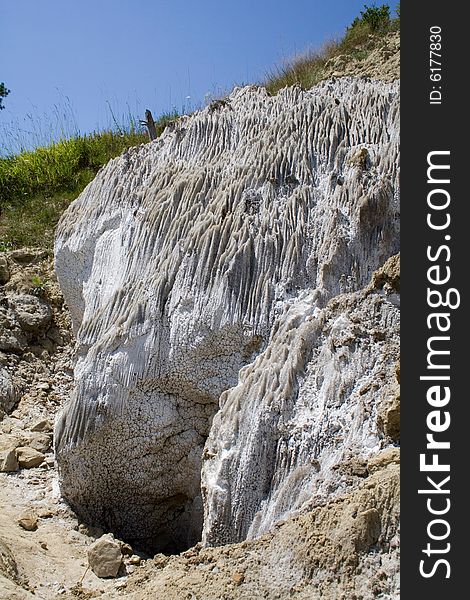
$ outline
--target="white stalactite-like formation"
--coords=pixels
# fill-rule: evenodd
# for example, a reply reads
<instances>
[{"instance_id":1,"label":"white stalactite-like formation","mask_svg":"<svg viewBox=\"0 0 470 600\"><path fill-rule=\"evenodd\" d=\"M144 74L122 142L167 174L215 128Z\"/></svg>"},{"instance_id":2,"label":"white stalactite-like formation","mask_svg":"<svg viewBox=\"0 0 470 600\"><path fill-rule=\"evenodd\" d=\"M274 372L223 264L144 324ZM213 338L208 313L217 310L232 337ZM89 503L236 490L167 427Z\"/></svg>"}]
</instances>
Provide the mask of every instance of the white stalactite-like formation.
<instances>
[{"instance_id":1,"label":"white stalactite-like formation","mask_svg":"<svg viewBox=\"0 0 470 600\"><path fill-rule=\"evenodd\" d=\"M64 214L58 228L55 251L57 274L73 319L77 340L76 391L56 424L56 444L62 492L82 518L156 549L182 548L200 539L204 518L204 541L215 545L262 532L313 494L329 494L345 485L332 466L348 452L369 454L381 444L372 391L361 394L361 386L387 376L394 358L398 318L396 301L380 291L359 293L376 269L398 250L398 181L399 107L398 84L346 79L323 83L307 92L291 87L270 98L263 88L236 89L226 101L179 120L154 142L131 149L109 163ZM345 306L335 311L328 302L337 295ZM388 330L385 341L367 329ZM346 349L341 357L334 350L339 346Z\"/></svg>"}]
</instances>

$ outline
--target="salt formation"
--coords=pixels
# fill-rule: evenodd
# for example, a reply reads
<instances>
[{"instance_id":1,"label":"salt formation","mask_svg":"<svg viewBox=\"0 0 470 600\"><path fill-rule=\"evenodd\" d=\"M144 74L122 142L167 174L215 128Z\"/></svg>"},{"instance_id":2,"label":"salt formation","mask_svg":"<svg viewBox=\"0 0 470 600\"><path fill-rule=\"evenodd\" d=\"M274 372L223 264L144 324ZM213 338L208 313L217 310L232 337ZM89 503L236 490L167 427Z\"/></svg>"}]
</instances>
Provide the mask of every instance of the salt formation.
<instances>
[{"instance_id":1,"label":"salt formation","mask_svg":"<svg viewBox=\"0 0 470 600\"><path fill-rule=\"evenodd\" d=\"M328 494L347 486L347 477L336 467L350 455L367 457L386 442L378 413L378 392L395 367L398 318L395 293L380 286L363 290L376 270L398 251L398 85L351 78L323 83L307 92L291 87L270 98L263 88L236 89L228 99L171 125L157 141L128 150L105 167L65 213L58 227L55 252L58 278L72 315L77 342L76 391L56 424L56 445L62 492L83 520L153 549L180 549L200 539L204 519L204 541L212 545L241 539L266 530L272 523L314 496Z\"/></svg>"},{"instance_id":2,"label":"salt formation","mask_svg":"<svg viewBox=\"0 0 470 600\"><path fill-rule=\"evenodd\" d=\"M381 448L383 425L381 413L386 412L397 393L397 366L399 358L399 316L396 292L388 281L389 292L386 296L372 285L359 292L336 296L323 311L316 307L315 292L304 292L290 302L274 326L266 350L240 372L239 384L221 395L221 409L214 419L206 447L203 471L203 488L205 500L204 542L211 545L241 541L268 531L274 522L279 521L304 504L318 504L335 494L345 491L360 478L366 476L366 458Z\"/></svg>"}]
</instances>

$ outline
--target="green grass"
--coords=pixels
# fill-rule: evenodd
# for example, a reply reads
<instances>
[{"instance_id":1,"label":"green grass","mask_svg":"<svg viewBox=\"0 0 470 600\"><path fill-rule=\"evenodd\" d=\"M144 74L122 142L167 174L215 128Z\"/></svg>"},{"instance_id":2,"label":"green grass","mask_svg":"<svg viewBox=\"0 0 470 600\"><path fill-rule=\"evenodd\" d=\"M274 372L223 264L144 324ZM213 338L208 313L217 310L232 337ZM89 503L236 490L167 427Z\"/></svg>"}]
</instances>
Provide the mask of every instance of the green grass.
<instances>
[{"instance_id":1,"label":"green grass","mask_svg":"<svg viewBox=\"0 0 470 600\"><path fill-rule=\"evenodd\" d=\"M123 135L113 132L105 132L88 136L72 138L58 142L46 147L40 147L33 151L23 152L18 155L0 159L0 195L2 206L7 202L22 200L26 196L32 196L39 194L46 196L65 191L75 192L87 184L101 166L111 158L119 154L126 148L146 141L146 136L138 133L131 133Z\"/></svg>"},{"instance_id":2,"label":"green grass","mask_svg":"<svg viewBox=\"0 0 470 600\"><path fill-rule=\"evenodd\" d=\"M126 133L119 127L117 131L106 131L86 136L73 137L32 151L24 151L18 154L0 159L0 250L25 246L38 246L50 249L53 244L54 229L60 216L70 203L94 177L99 169L111 159L122 153L125 149L148 141L148 136L132 127ZM162 116L156 123L157 135L161 134L167 124L178 116L176 111Z\"/></svg>"},{"instance_id":3,"label":"green grass","mask_svg":"<svg viewBox=\"0 0 470 600\"><path fill-rule=\"evenodd\" d=\"M325 78L325 65L331 59L341 55L347 55L358 60L364 60L377 46L385 35L400 28L399 18L394 19L389 16L387 5L381 7L366 8L361 14L361 18L356 18L346 32L342 39L329 41L320 49L311 51L301 56L288 61L283 65L273 70L262 83L267 89L270 94L274 95L281 89L288 86L299 85L306 90Z\"/></svg>"}]
</instances>

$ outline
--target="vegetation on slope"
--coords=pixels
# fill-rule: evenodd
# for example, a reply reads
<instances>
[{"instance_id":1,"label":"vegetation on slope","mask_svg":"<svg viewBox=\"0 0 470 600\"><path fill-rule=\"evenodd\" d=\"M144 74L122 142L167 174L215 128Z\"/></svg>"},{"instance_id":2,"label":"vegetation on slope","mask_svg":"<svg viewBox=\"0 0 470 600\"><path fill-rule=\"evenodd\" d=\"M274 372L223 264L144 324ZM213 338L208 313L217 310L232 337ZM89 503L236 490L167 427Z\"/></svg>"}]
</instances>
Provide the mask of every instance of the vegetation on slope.
<instances>
[{"instance_id":1,"label":"vegetation on slope","mask_svg":"<svg viewBox=\"0 0 470 600\"><path fill-rule=\"evenodd\" d=\"M70 203L94 177L100 168L127 148L147 141L147 135L139 132L132 121L125 132L118 126L113 130L73 137L30 151L24 151L16 155L0 158L0 251L23 246L36 246L51 249L53 244L54 230L60 216ZM326 76L326 66L329 60L341 55L349 55L361 60L366 58L389 32L399 30L399 8L395 19L391 17L389 6L365 6L359 17L355 19L341 40L328 43L322 49L293 60L271 73L263 83L271 94L275 94L280 88L296 84L308 89ZM156 123L158 136L169 122L178 117L176 112L162 116Z\"/></svg>"},{"instance_id":2,"label":"vegetation on slope","mask_svg":"<svg viewBox=\"0 0 470 600\"><path fill-rule=\"evenodd\" d=\"M341 55L347 55L360 60L364 60L386 35L394 31L398 31L400 27L399 4L396 19L390 15L390 8L386 5L369 7L365 6L359 18L358 16L347 29L342 39L325 44L321 49L309 52L286 63L272 72L263 83L270 94L274 94L284 87L298 84L306 90L325 78L325 67L330 60Z\"/></svg>"},{"instance_id":3,"label":"vegetation on slope","mask_svg":"<svg viewBox=\"0 0 470 600\"><path fill-rule=\"evenodd\" d=\"M0 159L0 250L24 246L38 246L51 249L53 243L54 229L62 213L72 201L94 177L99 169L111 159L122 153L125 149L148 141L148 137L131 125L125 132L120 129L99 132L86 136L73 137L32 151L25 151L13 156ZM159 136L167 123L175 118L177 114L169 114L161 117L156 124Z\"/></svg>"}]
</instances>

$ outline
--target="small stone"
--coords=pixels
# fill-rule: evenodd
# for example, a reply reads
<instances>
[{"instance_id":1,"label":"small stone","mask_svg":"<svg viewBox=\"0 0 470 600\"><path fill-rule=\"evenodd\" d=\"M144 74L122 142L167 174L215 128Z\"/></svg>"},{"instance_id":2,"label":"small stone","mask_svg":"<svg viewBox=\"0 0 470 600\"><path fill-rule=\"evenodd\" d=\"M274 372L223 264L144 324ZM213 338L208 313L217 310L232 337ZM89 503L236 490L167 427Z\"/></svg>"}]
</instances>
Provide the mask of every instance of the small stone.
<instances>
[{"instance_id":1,"label":"small stone","mask_svg":"<svg viewBox=\"0 0 470 600\"><path fill-rule=\"evenodd\" d=\"M20 397L19 389L13 382L9 372L0 366L0 409L5 413L10 413L18 402Z\"/></svg>"},{"instance_id":2,"label":"small stone","mask_svg":"<svg viewBox=\"0 0 470 600\"><path fill-rule=\"evenodd\" d=\"M22 514L18 519L18 523L20 527L21 527L27 531L33 531L37 530L38 526L38 519L36 514L32 512L28 511Z\"/></svg>"},{"instance_id":3,"label":"small stone","mask_svg":"<svg viewBox=\"0 0 470 600\"><path fill-rule=\"evenodd\" d=\"M27 346L27 340L24 334L19 327L13 327L12 329L8 329L4 327L0 327L0 349L9 352L21 352L25 350Z\"/></svg>"},{"instance_id":4,"label":"small stone","mask_svg":"<svg viewBox=\"0 0 470 600\"><path fill-rule=\"evenodd\" d=\"M120 541L120 545L122 554L128 556L132 556L133 554L133 550L130 544Z\"/></svg>"},{"instance_id":5,"label":"small stone","mask_svg":"<svg viewBox=\"0 0 470 600\"><path fill-rule=\"evenodd\" d=\"M141 561L141 560L140 556L136 555L132 555L129 559L129 564L134 565L140 565Z\"/></svg>"},{"instance_id":6,"label":"small stone","mask_svg":"<svg viewBox=\"0 0 470 600\"><path fill-rule=\"evenodd\" d=\"M391 550L396 549L400 547L400 540L398 536L396 534L390 541L390 548Z\"/></svg>"},{"instance_id":7,"label":"small stone","mask_svg":"<svg viewBox=\"0 0 470 600\"><path fill-rule=\"evenodd\" d=\"M92 570L98 577L103 578L116 577L122 562L122 554L120 545L114 538L113 534L106 534L97 540L89 547L87 552L89 565Z\"/></svg>"},{"instance_id":8,"label":"small stone","mask_svg":"<svg viewBox=\"0 0 470 600\"><path fill-rule=\"evenodd\" d=\"M39 466L43 461L45 457L43 453L38 451L33 448L29 447L18 447L16 450L18 461L20 468L33 468Z\"/></svg>"},{"instance_id":9,"label":"small stone","mask_svg":"<svg viewBox=\"0 0 470 600\"><path fill-rule=\"evenodd\" d=\"M37 388L44 391L48 391L50 388L50 387L49 383L45 382L44 382L37 384Z\"/></svg>"},{"instance_id":10,"label":"small stone","mask_svg":"<svg viewBox=\"0 0 470 600\"><path fill-rule=\"evenodd\" d=\"M47 419L43 419L35 423L31 428L31 432L36 432L49 433L53 431L53 426L51 422Z\"/></svg>"},{"instance_id":11,"label":"small stone","mask_svg":"<svg viewBox=\"0 0 470 600\"><path fill-rule=\"evenodd\" d=\"M166 555L159 553L153 557L153 562L156 567L160 569L162 569L167 565L170 560L170 558Z\"/></svg>"},{"instance_id":12,"label":"small stone","mask_svg":"<svg viewBox=\"0 0 470 600\"><path fill-rule=\"evenodd\" d=\"M0 285L3 285L8 282L8 281L10 277L10 272L8 264L8 262L5 256L0 256Z\"/></svg>"},{"instance_id":13,"label":"small stone","mask_svg":"<svg viewBox=\"0 0 470 600\"><path fill-rule=\"evenodd\" d=\"M48 550L48 546L46 541L40 541L39 544L42 549L47 550Z\"/></svg>"},{"instance_id":14,"label":"small stone","mask_svg":"<svg viewBox=\"0 0 470 600\"><path fill-rule=\"evenodd\" d=\"M245 578L245 576L243 572L235 572L232 576L232 578L233 582L237 585L241 585L243 582Z\"/></svg>"},{"instance_id":15,"label":"small stone","mask_svg":"<svg viewBox=\"0 0 470 600\"><path fill-rule=\"evenodd\" d=\"M9 449L3 450L0 451L0 472L13 472L18 470L19 466L16 451L13 447Z\"/></svg>"}]
</instances>

